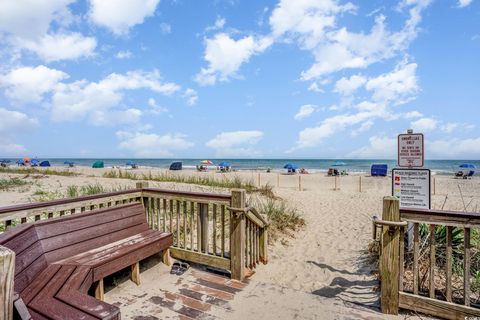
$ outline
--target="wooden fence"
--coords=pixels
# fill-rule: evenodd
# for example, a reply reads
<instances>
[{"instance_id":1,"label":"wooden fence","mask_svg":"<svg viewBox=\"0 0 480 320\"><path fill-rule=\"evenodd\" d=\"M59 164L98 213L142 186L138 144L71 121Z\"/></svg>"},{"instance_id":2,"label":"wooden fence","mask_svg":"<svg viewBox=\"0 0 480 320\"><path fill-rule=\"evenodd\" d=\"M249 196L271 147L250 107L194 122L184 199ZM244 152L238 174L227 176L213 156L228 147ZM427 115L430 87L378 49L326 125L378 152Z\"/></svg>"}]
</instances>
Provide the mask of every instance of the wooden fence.
<instances>
[{"instance_id":1,"label":"wooden fence","mask_svg":"<svg viewBox=\"0 0 480 320\"><path fill-rule=\"evenodd\" d=\"M230 195L177 191L149 188L145 182L139 182L136 189L35 203L17 205L0 208L0 232L24 223L47 219L65 215L73 214L136 202L143 203L146 211L148 223L152 229L173 233L174 243L170 250L173 257L184 260L230 271L232 279L243 279L247 273L253 270L259 262L267 263L267 233L268 225L264 218L253 208L246 205L245 190L232 190Z\"/></svg>"},{"instance_id":2,"label":"wooden fence","mask_svg":"<svg viewBox=\"0 0 480 320\"><path fill-rule=\"evenodd\" d=\"M472 293L472 270L471 262L472 252L471 241L472 229L480 227L480 213L471 213L431 210L399 209L399 200L394 197L385 197L383 201L383 213L381 219L374 217L374 238L377 238L378 227L381 227L380 244L380 261L379 265L381 285L381 308L383 313L397 314L400 308L448 319L462 319L480 316L480 306ZM413 241L408 242L407 232Z\"/></svg>"}]
</instances>

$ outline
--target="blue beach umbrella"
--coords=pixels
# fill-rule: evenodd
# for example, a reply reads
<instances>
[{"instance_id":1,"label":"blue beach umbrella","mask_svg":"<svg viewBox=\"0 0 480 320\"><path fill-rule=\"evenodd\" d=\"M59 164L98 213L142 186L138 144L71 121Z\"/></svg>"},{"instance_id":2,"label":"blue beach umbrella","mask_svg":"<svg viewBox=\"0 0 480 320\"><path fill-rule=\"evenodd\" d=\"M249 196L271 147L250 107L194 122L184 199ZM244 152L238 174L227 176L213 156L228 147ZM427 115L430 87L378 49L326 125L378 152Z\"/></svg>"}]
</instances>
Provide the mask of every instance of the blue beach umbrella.
<instances>
[{"instance_id":1,"label":"blue beach umbrella","mask_svg":"<svg viewBox=\"0 0 480 320\"><path fill-rule=\"evenodd\" d=\"M32 159L30 162L32 166L36 166L39 165L39 160L35 159Z\"/></svg>"},{"instance_id":2,"label":"blue beach umbrella","mask_svg":"<svg viewBox=\"0 0 480 320\"><path fill-rule=\"evenodd\" d=\"M19 160L17 160L16 163L20 165L24 165L25 163L25 161L21 159Z\"/></svg>"},{"instance_id":3,"label":"blue beach umbrella","mask_svg":"<svg viewBox=\"0 0 480 320\"><path fill-rule=\"evenodd\" d=\"M75 163L72 161L64 161L64 164L68 165L72 165Z\"/></svg>"},{"instance_id":4,"label":"blue beach umbrella","mask_svg":"<svg viewBox=\"0 0 480 320\"><path fill-rule=\"evenodd\" d=\"M291 170L295 170L298 169L298 166L294 164L288 163L283 167L283 168Z\"/></svg>"},{"instance_id":5,"label":"blue beach umbrella","mask_svg":"<svg viewBox=\"0 0 480 320\"><path fill-rule=\"evenodd\" d=\"M126 164L128 166L134 166L137 164L135 162L131 161L127 161Z\"/></svg>"},{"instance_id":6,"label":"blue beach umbrella","mask_svg":"<svg viewBox=\"0 0 480 320\"><path fill-rule=\"evenodd\" d=\"M459 166L460 168L471 169L476 169L476 166L474 164L468 163L464 163Z\"/></svg>"},{"instance_id":7,"label":"blue beach umbrella","mask_svg":"<svg viewBox=\"0 0 480 320\"><path fill-rule=\"evenodd\" d=\"M221 162L217 165L220 167L230 167L230 163L223 161L225 162Z\"/></svg>"}]
</instances>

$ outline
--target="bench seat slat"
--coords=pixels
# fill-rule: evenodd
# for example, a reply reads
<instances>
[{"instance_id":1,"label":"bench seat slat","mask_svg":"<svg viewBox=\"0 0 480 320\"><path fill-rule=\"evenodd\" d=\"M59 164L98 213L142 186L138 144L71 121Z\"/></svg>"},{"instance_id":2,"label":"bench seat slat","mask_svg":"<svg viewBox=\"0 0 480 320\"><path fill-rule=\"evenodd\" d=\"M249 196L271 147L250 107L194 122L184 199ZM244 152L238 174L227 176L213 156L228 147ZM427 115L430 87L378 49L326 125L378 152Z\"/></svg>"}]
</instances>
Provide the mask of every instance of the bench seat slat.
<instances>
[{"instance_id":1,"label":"bench seat slat","mask_svg":"<svg viewBox=\"0 0 480 320\"><path fill-rule=\"evenodd\" d=\"M55 275L61 267L60 265L50 265L38 275L21 293L22 298L24 301L24 303L28 305L35 297L48 283Z\"/></svg>"}]
</instances>

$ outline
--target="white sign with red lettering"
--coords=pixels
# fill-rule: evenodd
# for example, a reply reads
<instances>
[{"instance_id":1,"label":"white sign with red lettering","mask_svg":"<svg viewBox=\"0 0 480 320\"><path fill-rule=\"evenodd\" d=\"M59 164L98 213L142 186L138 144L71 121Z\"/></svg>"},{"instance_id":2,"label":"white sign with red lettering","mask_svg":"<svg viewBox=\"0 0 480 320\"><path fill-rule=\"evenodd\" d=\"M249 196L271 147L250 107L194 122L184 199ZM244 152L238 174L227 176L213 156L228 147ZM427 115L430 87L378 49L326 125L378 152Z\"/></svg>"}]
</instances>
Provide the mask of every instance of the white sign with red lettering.
<instances>
[{"instance_id":1,"label":"white sign with red lettering","mask_svg":"<svg viewBox=\"0 0 480 320\"><path fill-rule=\"evenodd\" d=\"M424 167L424 137L422 133L410 134L398 134L398 167Z\"/></svg>"}]
</instances>

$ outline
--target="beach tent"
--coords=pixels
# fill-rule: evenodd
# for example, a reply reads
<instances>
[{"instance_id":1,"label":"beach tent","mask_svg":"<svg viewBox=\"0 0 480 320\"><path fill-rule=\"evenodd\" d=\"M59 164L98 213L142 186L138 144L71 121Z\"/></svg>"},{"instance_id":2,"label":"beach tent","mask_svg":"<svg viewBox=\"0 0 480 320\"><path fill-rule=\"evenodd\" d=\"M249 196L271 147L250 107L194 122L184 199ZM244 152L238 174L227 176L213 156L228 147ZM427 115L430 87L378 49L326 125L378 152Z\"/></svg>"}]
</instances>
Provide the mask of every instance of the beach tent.
<instances>
[{"instance_id":1,"label":"beach tent","mask_svg":"<svg viewBox=\"0 0 480 320\"><path fill-rule=\"evenodd\" d=\"M39 161L36 159L32 159L30 162L31 165L34 166L38 166L39 165Z\"/></svg>"},{"instance_id":2,"label":"beach tent","mask_svg":"<svg viewBox=\"0 0 480 320\"><path fill-rule=\"evenodd\" d=\"M74 162L70 161L64 161L64 164L68 165L69 167L73 167L74 166Z\"/></svg>"},{"instance_id":3,"label":"beach tent","mask_svg":"<svg viewBox=\"0 0 480 320\"><path fill-rule=\"evenodd\" d=\"M104 168L104 162L102 161L95 161L92 166L92 168Z\"/></svg>"},{"instance_id":4,"label":"beach tent","mask_svg":"<svg viewBox=\"0 0 480 320\"><path fill-rule=\"evenodd\" d=\"M133 168L138 168L138 166L135 162L131 161L127 161L126 164L126 166L131 166Z\"/></svg>"},{"instance_id":5,"label":"beach tent","mask_svg":"<svg viewBox=\"0 0 480 320\"><path fill-rule=\"evenodd\" d=\"M371 176L387 176L388 166L387 164L372 164L371 169Z\"/></svg>"},{"instance_id":6,"label":"beach tent","mask_svg":"<svg viewBox=\"0 0 480 320\"><path fill-rule=\"evenodd\" d=\"M50 167L50 165L49 161L44 161L40 162L40 167Z\"/></svg>"},{"instance_id":7,"label":"beach tent","mask_svg":"<svg viewBox=\"0 0 480 320\"><path fill-rule=\"evenodd\" d=\"M182 162L175 162L171 163L171 164L169 168L169 170L182 170Z\"/></svg>"},{"instance_id":8,"label":"beach tent","mask_svg":"<svg viewBox=\"0 0 480 320\"><path fill-rule=\"evenodd\" d=\"M283 168L290 170L294 170L298 169L298 166L294 164L288 163L286 164L285 164Z\"/></svg>"}]
</instances>

